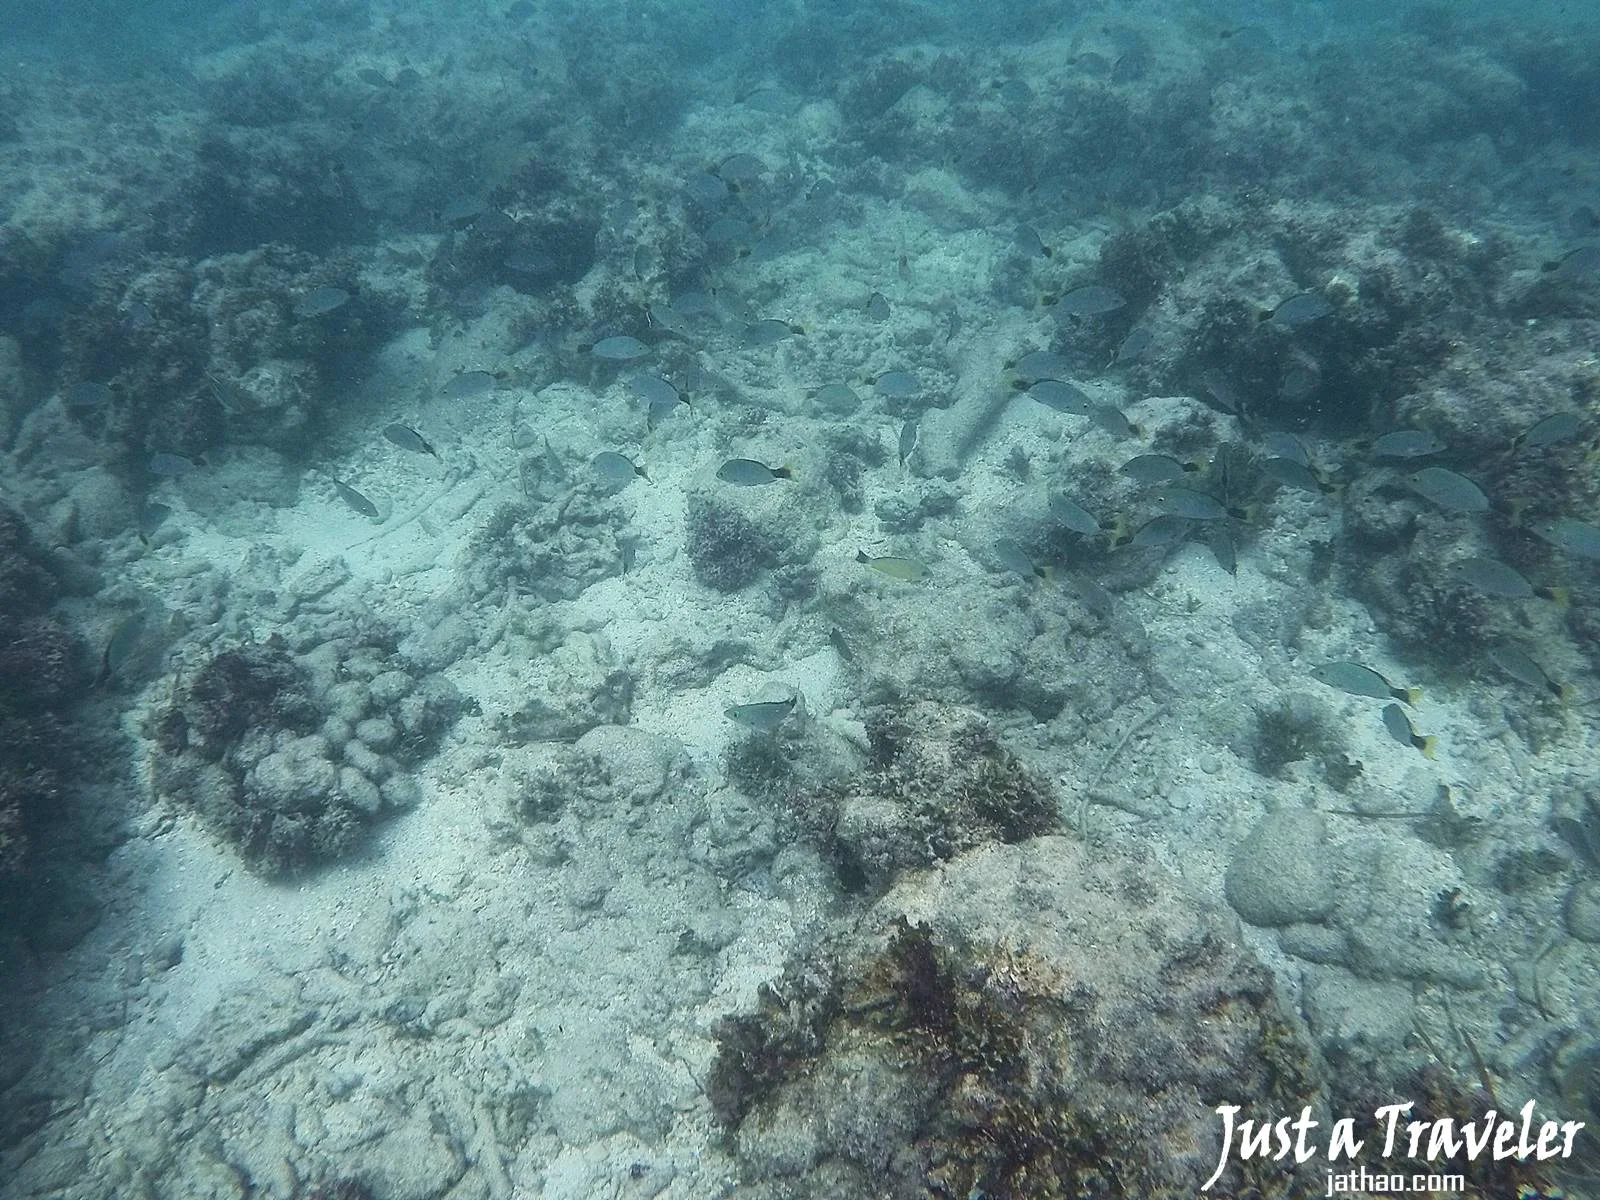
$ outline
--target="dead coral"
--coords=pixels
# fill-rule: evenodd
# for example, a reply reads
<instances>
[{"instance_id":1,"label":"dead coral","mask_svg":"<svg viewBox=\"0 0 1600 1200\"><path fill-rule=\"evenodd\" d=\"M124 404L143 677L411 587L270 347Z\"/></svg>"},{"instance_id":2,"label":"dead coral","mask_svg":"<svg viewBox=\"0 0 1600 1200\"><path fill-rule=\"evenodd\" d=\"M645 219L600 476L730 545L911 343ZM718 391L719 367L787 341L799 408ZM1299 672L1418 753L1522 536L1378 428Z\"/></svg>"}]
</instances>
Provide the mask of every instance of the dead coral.
<instances>
[{"instance_id":1,"label":"dead coral","mask_svg":"<svg viewBox=\"0 0 1600 1200\"><path fill-rule=\"evenodd\" d=\"M831 846L843 877L875 887L885 886L896 871L954 857L965 850L990 842L1016 842L1058 829L1061 820L1056 800L1002 745L988 722L972 710L930 702L879 708L868 714L869 759L866 771L845 782L802 792L796 798L797 817L810 835Z\"/></svg>"},{"instance_id":2,"label":"dead coral","mask_svg":"<svg viewBox=\"0 0 1600 1200\"><path fill-rule=\"evenodd\" d=\"M463 704L446 679L411 676L380 633L375 641L355 638L318 649L323 653L297 658L280 638L220 651L175 690L171 702L153 716L149 731L155 745L151 776L158 792L192 807L213 832L236 848L250 868L274 876L344 855L358 845L365 830L383 816L416 803L418 789L407 769L431 755Z\"/></svg>"},{"instance_id":3,"label":"dead coral","mask_svg":"<svg viewBox=\"0 0 1600 1200\"><path fill-rule=\"evenodd\" d=\"M1216 1163L1212 1096L1279 1112L1318 1102L1311 1052L1276 1001L1269 975L1229 941L1221 919L1183 909L1170 882L1147 859L1099 860L1064 838L1046 838L1019 846L986 846L932 876L910 876L875 909L858 935L826 945L762 992L758 1011L724 1020L708 1091L747 1181L739 1200L822 1196L1042 1198L1190 1196ZM1225 1193L1307 1197L1322 1181L1275 1162L1258 1180L1235 1171L1225 1183ZM1026 946L1007 930L1030 929Z\"/></svg>"}]
</instances>

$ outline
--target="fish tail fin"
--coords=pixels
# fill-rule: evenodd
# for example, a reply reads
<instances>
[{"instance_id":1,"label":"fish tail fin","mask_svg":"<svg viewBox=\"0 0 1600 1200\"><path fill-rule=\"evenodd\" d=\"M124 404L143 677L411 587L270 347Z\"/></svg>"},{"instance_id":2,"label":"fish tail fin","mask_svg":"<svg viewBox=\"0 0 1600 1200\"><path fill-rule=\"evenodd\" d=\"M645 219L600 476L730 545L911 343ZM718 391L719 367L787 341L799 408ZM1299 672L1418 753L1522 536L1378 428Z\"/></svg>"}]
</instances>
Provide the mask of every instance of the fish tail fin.
<instances>
[{"instance_id":1,"label":"fish tail fin","mask_svg":"<svg viewBox=\"0 0 1600 1200\"><path fill-rule=\"evenodd\" d=\"M1437 737L1431 735L1416 735L1413 742L1427 760L1434 760L1436 756Z\"/></svg>"},{"instance_id":2,"label":"fish tail fin","mask_svg":"<svg viewBox=\"0 0 1600 1200\"><path fill-rule=\"evenodd\" d=\"M1570 592L1567 587L1540 587L1534 589L1536 595L1548 600L1559 609L1567 609L1570 599Z\"/></svg>"},{"instance_id":3,"label":"fish tail fin","mask_svg":"<svg viewBox=\"0 0 1600 1200\"><path fill-rule=\"evenodd\" d=\"M855 560L857 563L868 564L872 561L870 556L863 550L858 550Z\"/></svg>"},{"instance_id":4,"label":"fish tail fin","mask_svg":"<svg viewBox=\"0 0 1600 1200\"><path fill-rule=\"evenodd\" d=\"M1564 706L1569 705L1577 698L1577 689L1569 684L1552 682L1550 686L1559 703Z\"/></svg>"},{"instance_id":5,"label":"fish tail fin","mask_svg":"<svg viewBox=\"0 0 1600 1200\"><path fill-rule=\"evenodd\" d=\"M1418 706L1423 696L1423 689L1418 686L1409 686L1402 688L1396 689L1396 696L1410 706L1414 708Z\"/></svg>"},{"instance_id":6,"label":"fish tail fin","mask_svg":"<svg viewBox=\"0 0 1600 1200\"><path fill-rule=\"evenodd\" d=\"M773 475L784 480L795 480L795 474L792 466L786 464L773 468L772 471Z\"/></svg>"}]
</instances>

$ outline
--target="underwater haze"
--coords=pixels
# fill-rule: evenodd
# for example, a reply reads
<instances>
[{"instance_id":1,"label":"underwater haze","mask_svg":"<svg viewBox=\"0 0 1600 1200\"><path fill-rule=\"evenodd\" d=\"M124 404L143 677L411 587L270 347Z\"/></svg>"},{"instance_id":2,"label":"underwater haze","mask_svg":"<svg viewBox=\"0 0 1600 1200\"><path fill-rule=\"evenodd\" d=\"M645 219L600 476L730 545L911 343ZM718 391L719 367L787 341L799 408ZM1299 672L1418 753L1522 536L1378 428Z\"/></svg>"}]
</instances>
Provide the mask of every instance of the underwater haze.
<instances>
[{"instance_id":1,"label":"underwater haze","mask_svg":"<svg viewBox=\"0 0 1600 1200\"><path fill-rule=\"evenodd\" d=\"M985 1200L1436 1195L1501 1200L1600 1196L1600 9L1574 4L1154 0L1150 3L555 0L62 3L3 6L0 139L0 1195L41 1200Z\"/></svg>"}]
</instances>

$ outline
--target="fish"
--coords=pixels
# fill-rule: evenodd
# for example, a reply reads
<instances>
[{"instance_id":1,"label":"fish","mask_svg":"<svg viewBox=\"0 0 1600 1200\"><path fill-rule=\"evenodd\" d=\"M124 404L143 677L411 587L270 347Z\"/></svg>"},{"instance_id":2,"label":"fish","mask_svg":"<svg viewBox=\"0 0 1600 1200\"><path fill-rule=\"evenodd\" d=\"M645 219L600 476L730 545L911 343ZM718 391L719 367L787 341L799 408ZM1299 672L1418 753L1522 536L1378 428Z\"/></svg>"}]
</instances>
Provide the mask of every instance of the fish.
<instances>
[{"instance_id":1,"label":"fish","mask_svg":"<svg viewBox=\"0 0 1600 1200\"><path fill-rule=\"evenodd\" d=\"M1263 434L1263 445L1269 454L1308 468L1313 464L1309 451L1302 440L1294 434L1283 431L1269 431Z\"/></svg>"},{"instance_id":2,"label":"fish","mask_svg":"<svg viewBox=\"0 0 1600 1200\"><path fill-rule=\"evenodd\" d=\"M921 395L922 385L914 374L905 370L893 370L876 376L872 381L874 390L876 394L887 399L908 399Z\"/></svg>"},{"instance_id":3,"label":"fish","mask_svg":"<svg viewBox=\"0 0 1600 1200\"><path fill-rule=\"evenodd\" d=\"M646 316L652 328L686 341L692 340L693 332L687 317L672 306L661 304L653 304L646 309Z\"/></svg>"},{"instance_id":4,"label":"fish","mask_svg":"<svg viewBox=\"0 0 1600 1200\"><path fill-rule=\"evenodd\" d=\"M891 318L891 308L888 299L880 292L873 291L869 297L865 309L866 314L869 320L880 323L887 321Z\"/></svg>"},{"instance_id":5,"label":"fish","mask_svg":"<svg viewBox=\"0 0 1600 1200\"><path fill-rule=\"evenodd\" d=\"M163 451L158 451L151 454L147 463L148 471L155 476L177 479L190 475L203 464L199 459L184 455Z\"/></svg>"},{"instance_id":6,"label":"fish","mask_svg":"<svg viewBox=\"0 0 1600 1200\"><path fill-rule=\"evenodd\" d=\"M767 166L760 158L750 152L735 152L721 161L715 169L714 173L734 187L757 182L767 171Z\"/></svg>"},{"instance_id":7,"label":"fish","mask_svg":"<svg viewBox=\"0 0 1600 1200\"><path fill-rule=\"evenodd\" d=\"M439 459L436 451L413 427L400 423L391 423L382 429L383 436L392 443L403 449L417 453L423 453Z\"/></svg>"},{"instance_id":8,"label":"fish","mask_svg":"<svg viewBox=\"0 0 1600 1200\"><path fill-rule=\"evenodd\" d=\"M1195 464L1184 464L1168 454L1140 454L1124 462L1118 472L1140 484L1154 484L1171 482L1197 470Z\"/></svg>"},{"instance_id":9,"label":"fish","mask_svg":"<svg viewBox=\"0 0 1600 1200\"><path fill-rule=\"evenodd\" d=\"M440 223L458 230L469 228L488 210L487 204L479 198L470 196L458 196L446 202L437 214Z\"/></svg>"},{"instance_id":10,"label":"fish","mask_svg":"<svg viewBox=\"0 0 1600 1200\"><path fill-rule=\"evenodd\" d=\"M720 306L716 292L698 291L691 290L681 293L672 300L671 308L675 314L684 319L715 318L719 316Z\"/></svg>"},{"instance_id":11,"label":"fish","mask_svg":"<svg viewBox=\"0 0 1600 1200\"><path fill-rule=\"evenodd\" d=\"M121 620L114 628L104 649L99 669L91 686L98 687L113 677L133 655L142 636L147 620L147 612L143 609L137 609Z\"/></svg>"},{"instance_id":12,"label":"fish","mask_svg":"<svg viewBox=\"0 0 1600 1200\"><path fill-rule=\"evenodd\" d=\"M647 429L654 430L665 420L676 413L679 406L687 407L688 401L681 396L675 401L670 402L662 401L652 401L647 409Z\"/></svg>"},{"instance_id":13,"label":"fish","mask_svg":"<svg viewBox=\"0 0 1600 1200\"><path fill-rule=\"evenodd\" d=\"M605 361L630 362L646 357L650 354L650 347L638 339L629 335L613 335L599 340L589 347L589 352L593 357Z\"/></svg>"},{"instance_id":14,"label":"fish","mask_svg":"<svg viewBox=\"0 0 1600 1200\"><path fill-rule=\"evenodd\" d=\"M1037 565L1024 549L1012 538L999 538L992 546L995 558L1002 568L1028 579L1048 580L1049 576L1048 569Z\"/></svg>"},{"instance_id":15,"label":"fish","mask_svg":"<svg viewBox=\"0 0 1600 1200\"><path fill-rule=\"evenodd\" d=\"M293 314L300 319L309 319L328 314L344 306L350 300L350 294L342 288L325 286L312 289L301 296L293 304Z\"/></svg>"},{"instance_id":16,"label":"fish","mask_svg":"<svg viewBox=\"0 0 1600 1200\"><path fill-rule=\"evenodd\" d=\"M1576 248L1568 252L1557 260L1541 264L1541 270L1546 273L1554 273L1559 278L1567 280L1577 280L1593 274L1600 273L1600 246L1591 245Z\"/></svg>"},{"instance_id":17,"label":"fish","mask_svg":"<svg viewBox=\"0 0 1600 1200\"><path fill-rule=\"evenodd\" d=\"M1561 517L1539 523L1532 528L1533 533L1563 552L1578 557L1600 560L1600 527L1568 517Z\"/></svg>"},{"instance_id":18,"label":"fish","mask_svg":"<svg viewBox=\"0 0 1600 1200\"><path fill-rule=\"evenodd\" d=\"M775 344L792 336L804 336L806 331L803 326L774 318L764 318L745 325L744 334L746 344L753 347L761 347Z\"/></svg>"},{"instance_id":19,"label":"fish","mask_svg":"<svg viewBox=\"0 0 1600 1200\"><path fill-rule=\"evenodd\" d=\"M94 381L80 381L71 385L64 394L64 402L68 410L76 414L85 414L107 408L114 402L115 396L110 387L102 383Z\"/></svg>"},{"instance_id":20,"label":"fish","mask_svg":"<svg viewBox=\"0 0 1600 1200\"><path fill-rule=\"evenodd\" d=\"M652 374L639 374L630 378L626 384L634 396L645 404L648 428L653 429L676 411L679 406L688 404L688 399L676 386L661 376Z\"/></svg>"},{"instance_id":21,"label":"fish","mask_svg":"<svg viewBox=\"0 0 1600 1200\"><path fill-rule=\"evenodd\" d=\"M707 229L703 237L709 246L734 247L739 251L741 257L748 253L748 247L756 238L756 231L749 222L733 216L723 216L715 220Z\"/></svg>"},{"instance_id":22,"label":"fish","mask_svg":"<svg viewBox=\"0 0 1600 1200\"><path fill-rule=\"evenodd\" d=\"M559 265L552 255L536 247L522 247L507 254L501 261L504 268L513 274L528 276L541 276L553 274Z\"/></svg>"},{"instance_id":23,"label":"fish","mask_svg":"<svg viewBox=\"0 0 1600 1200\"><path fill-rule=\"evenodd\" d=\"M800 101L776 86L760 86L740 98L737 102L755 111L777 116L791 116Z\"/></svg>"},{"instance_id":24,"label":"fish","mask_svg":"<svg viewBox=\"0 0 1600 1200\"><path fill-rule=\"evenodd\" d=\"M1101 527L1095 517L1085 509L1061 493L1051 493L1047 500L1047 506L1052 516L1060 523L1071 531L1088 536L1098 535L1101 531Z\"/></svg>"},{"instance_id":25,"label":"fish","mask_svg":"<svg viewBox=\"0 0 1600 1200\"><path fill-rule=\"evenodd\" d=\"M1273 457L1261 461L1260 466L1262 473L1279 484L1294 489L1319 494L1327 494L1337 492L1339 488L1323 479L1313 468L1289 458Z\"/></svg>"},{"instance_id":26,"label":"fish","mask_svg":"<svg viewBox=\"0 0 1600 1200\"><path fill-rule=\"evenodd\" d=\"M963 326L963 321L960 311L953 306L945 313L944 344L948 345L960 333Z\"/></svg>"},{"instance_id":27,"label":"fish","mask_svg":"<svg viewBox=\"0 0 1600 1200\"><path fill-rule=\"evenodd\" d=\"M1017 227L1014 238L1015 244L1027 254L1049 258L1053 257L1054 252L1053 248L1046 244L1035 228L1025 223Z\"/></svg>"},{"instance_id":28,"label":"fish","mask_svg":"<svg viewBox=\"0 0 1600 1200\"><path fill-rule=\"evenodd\" d=\"M1055 379L1072 374L1073 365L1065 356L1046 350L1028 352L1020 358L1005 365L1006 369L1012 372L1026 386L1044 379Z\"/></svg>"},{"instance_id":29,"label":"fish","mask_svg":"<svg viewBox=\"0 0 1600 1200\"><path fill-rule=\"evenodd\" d=\"M724 710L725 716L736 723L760 733L770 733L779 727L794 711L799 697L790 697L785 700L747 703L730 706Z\"/></svg>"},{"instance_id":30,"label":"fish","mask_svg":"<svg viewBox=\"0 0 1600 1200\"><path fill-rule=\"evenodd\" d=\"M1397 687L1376 671L1352 661L1337 661L1313 667L1309 673L1314 680L1352 695L1378 699L1397 699L1415 708L1422 696L1422 689L1414 686Z\"/></svg>"},{"instance_id":31,"label":"fish","mask_svg":"<svg viewBox=\"0 0 1600 1200\"><path fill-rule=\"evenodd\" d=\"M724 483L733 483L744 488L757 488L764 483L775 483L784 478L791 481L795 476L794 467L769 467L763 462L758 462L753 458L732 458L717 467L717 477Z\"/></svg>"},{"instance_id":32,"label":"fish","mask_svg":"<svg viewBox=\"0 0 1600 1200\"><path fill-rule=\"evenodd\" d=\"M603 482L614 487L624 486L636 477L649 479L646 470L623 454L613 451L601 451L591 458L591 465Z\"/></svg>"},{"instance_id":33,"label":"fish","mask_svg":"<svg viewBox=\"0 0 1600 1200\"><path fill-rule=\"evenodd\" d=\"M819 388L810 394L810 398L820 407L832 415L843 416L850 416L859 409L862 403L860 398L849 385L842 383L830 383Z\"/></svg>"},{"instance_id":34,"label":"fish","mask_svg":"<svg viewBox=\"0 0 1600 1200\"><path fill-rule=\"evenodd\" d=\"M1507 642L1499 642L1489 648L1488 655L1490 661L1512 679L1534 688L1548 692L1564 704L1569 703L1575 695L1575 690L1571 686L1554 681L1540 665L1517 646Z\"/></svg>"},{"instance_id":35,"label":"fish","mask_svg":"<svg viewBox=\"0 0 1600 1200\"><path fill-rule=\"evenodd\" d=\"M788 466L770 467L755 460L744 458L735 458L726 461L717 470L716 477L725 482L740 486L758 486L781 480L794 480L793 470Z\"/></svg>"},{"instance_id":36,"label":"fish","mask_svg":"<svg viewBox=\"0 0 1600 1200\"><path fill-rule=\"evenodd\" d=\"M1573 438L1579 434L1583 426L1582 420L1578 414L1569 411L1555 413L1540 419L1512 440L1512 450L1542 447Z\"/></svg>"},{"instance_id":37,"label":"fish","mask_svg":"<svg viewBox=\"0 0 1600 1200\"><path fill-rule=\"evenodd\" d=\"M1231 577L1237 574L1237 551L1233 533L1226 523L1217 522L1207 526L1206 541L1218 563Z\"/></svg>"},{"instance_id":38,"label":"fish","mask_svg":"<svg viewBox=\"0 0 1600 1200\"><path fill-rule=\"evenodd\" d=\"M358 491L336 478L330 477L339 496L356 512L372 520L381 520L380 512L373 502Z\"/></svg>"},{"instance_id":39,"label":"fish","mask_svg":"<svg viewBox=\"0 0 1600 1200\"><path fill-rule=\"evenodd\" d=\"M672 407L683 401L683 397L676 386L662 376L649 373L642 373L631 376L626 382L627 389L649 408L658 404Z\"/></svg>"},{"instance_id":40,"label":"fish","mask_svg":"<svg viewBox=\"0 0 1600 1200\"><path fill-rule=\"evenodd\" d=\"M1424 457L1446 450L1446 444L1429 430L1402 429L1383 434L1372 442L1368 448L1375 457L1402 459Z\"/></svg>"},{"instance_id":41,"label":"fish","mask_svg":"<svg viewBox=\"0 0 1600 1200\"><path fill-rule=\"evenodd\" d=\"M1490 662L1518 682L1551 694L1563 704L1570 704L1576 691L1569 685L1553 681L1548 672L1523 651L1509 642L1496 642L1490 649Z\"/></svg>"},{"instance_id":42,"label":"fish","mask_svg":"<svg viewBox=\"0 0 1600 1200\"><path fill-rule=\"evenodd\" d=\"M1211 407L1230 415L1237 415L1243 410L1243 397L1238 387L1230 377L1220 370L1214 368L1206 370L1200 379L1207 395L1200 398Z\"/></svg>"},{"instance_id":43,"label":"fish","mask_svg":"<svg viewBox=\"0 0 1600 1200\"><path fill-rule=\"evenodd\" d=\"M148 546L151 538L172 513L172 507L158 502L146 501L139 512L137 524L137 533L141 542Z\"/></svg>"},{"instance_id":44,"label":"fish","mask_svg":"<svg viewBox=\"0 0 1600 1200\"><path fill-rule=\"evenodd\" d=\"M1131 330L1118 346L1109 365L1118 365L1132 363L1141 359L1153 344L1154 336L1150 328L1138 326Z\"/></svg>"},{"instance_id":45,"label":"fish","mask_svg":"<svg viewBox=\"0 0 1600 1200\"><path fill-rule=\"evenodd\" d=\"M1142 433L1140 427L1129 420L1125 414L1116 406L1108 404L1096 404L1089 415L1101 428L1117 437L1136 438Z\"/></svg>"},{"instance_id":46,"label":"fish","mask_svg":"<svg viewBox=\"0 0 1600 1200\"><path fill-rule=\"evenodd\" d=\"M1331 315L1335 309L1321 294L1314 292L1302 292L1288 297L1271 310L1260 315L1262 323L1281 330L1294 330Z\"/></svg>"},{"instance_id":47,"label":"fish","mask_svg":"<svg viewBox=\"0 0 1600 1200\"><path fill-rule=\"evenodd\" d=\"M1416 748L1429 760L1434 759L1437 740L1434 736L1418 735L1407 713L1397 704L1392 703L1385 706L1382 712L1383 724L1394 740L1403 745L1408 745Z\"/></svg>"},{"instance_id":48,"label":"fish","mask_svg":"<svg viewBox=\"0 0 1600 1200\"><path fill-rule=\"evenodd\" d=\"M685 195L695 204L707 209L717 209L729 199L730 191L728 184L720 177L709 172L695 172L684 181L683 188Z\"/></svg>"},{"instance_id":49,"label":"fish","mask_svg":"<svg viewBox=\"0 0 1600 1200\"><path fill-rule=\"evenodd\" d=\"M919 438L919 427L916 419L908 419L902 425L898 436L897 447L899 465L903 467L917 446Z\"/></svg>"},{"instance_id":50,"label":"fish","mask_svg":"<svg viewBox=\"0 0 1600 1200\"><path fill-rule=\"evenodd\" d=\"M457 400L474 398L485 394L494 388L495 377L492 373L482 370L471 370L458 373L440 388L440 398Z\"/></svg>"},{"instance_id":51,"label":"fish","mask_svg":"<svg viewBox=\"0 0 1600 1200\"><path fill-rule=\"evenodd\" d=\"M1188 536L1194 526L1190 520L1171 514L1163 514L1155 517L1139 528L1132 536L1129 544L1138 549L1146 549L1170 547Z\"/></svg>"},{"instance_id":52,"label":"fish","mask_svg":"<svg viewBox=\"0 0 1600 1200\"><path fill-rule=\"evenodd\" d=\"M1078 317L1103 315L1123 308L1127 302L1123 295L1110 287L1092 284L1073 288L1052 301L1048 301L1058 315Z\"/></svg>"},{"instance_id":53,"label":"fish","mask_svg":"<svg viewBox=\"0 0 1600 1200\"><path fill-rule=\"evenodd\" d=\"M1089 576L1079 573L1072 573L1065 576L1063 582L1067 589L1078 598L1087 610L1102 619L1109 619L1114 612L1115 602L1110 592Z\"/></svg>"},{"instance_id":54,"label":"fish","mask_svg":"<svg viewBox=\"0 0 1600 1200\"><path fill-rule=\"evenodd\" d=\"M1092 417L1095 413L1095 405L1088 395L1074 385L1058 379L1040 379L1027 388L1026 393L1030 398L1056 411L1070 415Z\"/></svg>"},{"instance_id":55,"label":"fish","mask_svg":"<svg viewBox=\"0 0 1600 1200\"><path fill-rule=\"evenodd\" d=\"M1490 503L1486 493L1473 481L1457 473L1441 467L1426 467L1406 477L1406 485L1413 491L1446 511L1467 514L1480 514L1489 511Z\"/></svg>"},{"instance_id":56,"label":"fish","mask_svg":"<svg viewBox=\"0 0 1600 1200\"><path fill-rule=\"evenodd\" d=\"M1519 572L1510 566L1496 559L1475 556L1453 561L1447 568L1452 577L1490 595L1513 599L1524 599L1538 596L1564 607L1568 598L1566 589L1535 586Z\"/></svg>"},{"instance_id":57,"label":"fish","mask_svg":"<svg viewBox=\"0 0 1600 1200\"><path fill-rule=\"evenodd\" d=\"M1185 488L1177 487L1168 487L1154 496L1155 502L1164 514L1192 521L1222 521L1231 516L1239 515L1214 497Z\"/></svg>"},{"instance_id":58,"label":"fish","mask_svg":"<svg viewBox=\"0 0 1600 1200\"><path fill-rule=\"evenodd\" d=\"M928 567L914 559L890 556L870 556L863 550L858 552L855 561L864 565L892 579L902 582L914 583L926 579L931 573Z\"/></svg>"}]
</instances>

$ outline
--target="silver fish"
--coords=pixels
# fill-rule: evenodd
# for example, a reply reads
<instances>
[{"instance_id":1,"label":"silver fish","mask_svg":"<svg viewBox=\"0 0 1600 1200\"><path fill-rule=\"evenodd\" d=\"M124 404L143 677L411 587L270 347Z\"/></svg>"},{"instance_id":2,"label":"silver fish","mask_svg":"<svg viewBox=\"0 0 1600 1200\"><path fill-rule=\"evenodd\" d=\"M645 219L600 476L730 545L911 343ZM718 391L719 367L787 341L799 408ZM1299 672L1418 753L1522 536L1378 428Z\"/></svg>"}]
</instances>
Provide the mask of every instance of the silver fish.
<instances>
[{"instance_id":1,"label":"silver fish","mask_svg":"<svg viewBox=\"0 0 1600 1200\"><path fill-rule=\"evenodd\" d=\"M754 460L743 458L734 458L723 463L716 473L718 479L739 486L758 486L781 480L790 480L794 478L792 469L787 466L771 467Z\"/></svg>"},{"instance_id":2,"label":"silver fish","mask_svg":"<svg viewBox=\"0 0 1600 1200\"><path fill-rule=\"evenodd\" d=\"M593 357L606 361L629 362L649 356L650 348L638 339L628 335L613 335L599 340L590 347L590 353Z\"/></svg>"},{"instance_id":3,"label":"silver fish","mask_svg":"<svg viewBox=\"0 0 1600 1200\"><path fill-rule=\"evenodd\" d=\"M1446 511L1470 514L1480 514L1489 511L1490 503L1487 494L1473 481L1455 472L1439 467L1427 467L1407 477L1406 482L1409 488Z\"/></svg>"},{"instance_id":4,"label":"silver fish","mask_svg":"<svg viewBox=\"0 0 1600 1200\"><path fill-rule=\"evenodd\" d=\"M1101 528L1095 517L1085 509L1064 495L1057 493L1051 493L1047 502L1050 513L1059 522L1069 530L1087 536L1093 536L1101 532Z\"/></svg>"},{"instance_id":5,"label":"silver fish","mask_svg":"<svg viewBox=\"0 0 1600 1200\"><path fill-rule=\"evenodd\" d=\"M1320 293L1303 292L1288 297L1263 317L1263 322L1281 330L1296 329L1331 315L1335 309Z\"/></svg>"},{"instance_id":6,"label":"silver fish","mask_svg":"<svg viewBox=\"0 0 1600 1200\"><path fill-rule=\"evenodd\" d=\"M1095 416L1095 404L1087 394L1074 385L1058 379L1040 379L1027 389L1027 395L1045 406L1069 415Z\"/></svg>"},{"instance_id":7,"label":"silver fish","mask_svg":"<svg viewBox=\"0 0 1600 1200\"><path fill-rule=\"evenodd\" d=\"M413 427L400 423L391 423L383 428L382 433L387 440L403 449L417 453L423 453L438 458L437 452Z\"/></svg>"},{"instance_id":8,"label":"silver fish","mask_svg":"<svg viewBox=\"0 0 1600 1200\"><path fill-rule=\"evenodd\" d=\"M1111 288L1099 285L1086 285L1071 290L1059 297L1054 306L1056 313L1066 316L1098 316L1118 310L1125 306L1127 301L1120 293Z\"/></svg>"},{"instance_id":9,"label":"silver fish","mask_svg":"<svg viewBox=\"0 0 1600 1200\"><path fill-rule=\"evenodd\" d=\"M372 520L377 520L381 519L380 511L369 499L352 487L334 477L332 481L336 490L342 499L356 512Z\"/></svg>"},{"instance_id":10,"label":"silver fish","mask_svg":"<svg viewBox=\"0 0 1600 1200\"><path fill-rule=\"evenodd\" d=\"M726 717L736 723L760 733L772 733L793 713L797 703L797 696L779 701L757 702L734 705L724 710Z\"/></svg>"},{"instance_id":11,"label":"silver fish","mask_svg":"<svg viewBox=\"0 0 1600 1200\"><path fill-rule=\"evenodd\" d=\"M899 464L903 467L917 446L919 435L919 428L916 419L908 419L902 425L899 433L897 447Z\"/></svg>"},{"instance_id":12,"label":"silver fish","mask_svg":"<svg viewBox=\"0 0 1600 1200\"><path fill-rule=\"evenodd\" d=\"M1430 431L1410 429L1404 429L1385 433L1373 441L1370 448L1372 454L1377 457L1398 458L1409 458L1424 457L1446 450L1446 444Z\"/></svg>"}]
</instances>

